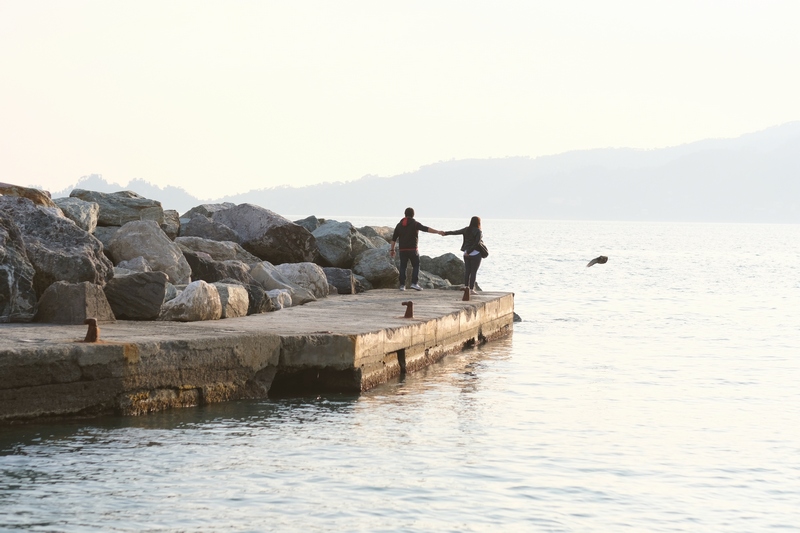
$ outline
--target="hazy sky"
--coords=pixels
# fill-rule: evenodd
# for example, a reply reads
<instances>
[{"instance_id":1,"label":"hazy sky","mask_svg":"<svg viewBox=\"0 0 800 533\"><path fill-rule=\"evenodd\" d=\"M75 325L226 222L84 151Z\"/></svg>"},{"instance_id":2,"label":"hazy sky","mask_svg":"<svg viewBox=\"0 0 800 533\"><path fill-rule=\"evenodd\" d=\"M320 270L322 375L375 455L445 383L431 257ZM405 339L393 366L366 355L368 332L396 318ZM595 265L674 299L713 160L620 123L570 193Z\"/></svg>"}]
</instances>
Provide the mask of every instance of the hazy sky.
<instances>
[{"instance_id":1,"label":"hazy sky","mask_svg":"<svg viewBox=\"0 0 800 533\"><path fill-rule=\"evenodd\" d=\"M543 155L595 147L663 147L711 137L730 137L799 119L800 1L715 1L579 0L539 1L290 1L0 1L0 181L61 189L94 172L122 185L135 178L182 187L201 198L265 187L354 180L368 174L390 176L448 159Z\"/></svg>"}]
</instances>

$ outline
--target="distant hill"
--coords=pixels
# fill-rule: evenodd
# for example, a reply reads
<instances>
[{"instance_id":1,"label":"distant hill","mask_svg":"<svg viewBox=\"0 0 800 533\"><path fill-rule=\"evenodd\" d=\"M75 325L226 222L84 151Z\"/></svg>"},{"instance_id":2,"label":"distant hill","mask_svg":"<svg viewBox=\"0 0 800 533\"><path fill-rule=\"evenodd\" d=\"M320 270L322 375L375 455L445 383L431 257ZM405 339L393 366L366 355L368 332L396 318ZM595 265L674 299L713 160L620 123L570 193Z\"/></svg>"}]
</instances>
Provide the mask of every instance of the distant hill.
<instances>
[{"instance_id":1,"label":"distant hill","mask_svg":"<svg viewBox=\"0 0 800 533\"><path fill-rule=\"evenodd\" d=\"M255 203L282 214L301 216L400 216L405 207L413 206L421 218L468 217L475 214L488 218L756 222L800 223L800 122L793 122L733 139L713 139L658 150L610 149L576 151L533 159L522 157L462 160L435 163L406 174L390 177L368 176L352 182L322 184L305 187L277 187L222 197L214 202ZM182 213L201 202L177 187L160 188L139 180L126 187ZM104 191L96 180L82 179L78 187Z\"/></svg>"}]
</instances>

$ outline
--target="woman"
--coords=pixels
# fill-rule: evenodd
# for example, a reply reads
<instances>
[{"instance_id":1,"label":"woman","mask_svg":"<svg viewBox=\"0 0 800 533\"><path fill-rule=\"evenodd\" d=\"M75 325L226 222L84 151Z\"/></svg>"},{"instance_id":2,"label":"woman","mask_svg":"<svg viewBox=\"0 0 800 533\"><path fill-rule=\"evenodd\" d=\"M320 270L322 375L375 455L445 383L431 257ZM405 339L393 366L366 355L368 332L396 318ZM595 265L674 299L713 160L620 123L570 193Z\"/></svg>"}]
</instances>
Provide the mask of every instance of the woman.
<instances>
[{"instance_id":1,"label":"woman","mask_svg":"<svg viewBox=\"0 0 800 533\"><path fill-rule=\"evenodd\" d=\"M465 271L465 286L469 288L471 293L475 295L475 289L476 275L482 259L479 249L483 244L482 240L481 221L479 217L473 215L468 226L459 230L442 232L443 235L453 235L460 234L463 238L461 249L464 253Z\"/></svg>"}]
</instances>

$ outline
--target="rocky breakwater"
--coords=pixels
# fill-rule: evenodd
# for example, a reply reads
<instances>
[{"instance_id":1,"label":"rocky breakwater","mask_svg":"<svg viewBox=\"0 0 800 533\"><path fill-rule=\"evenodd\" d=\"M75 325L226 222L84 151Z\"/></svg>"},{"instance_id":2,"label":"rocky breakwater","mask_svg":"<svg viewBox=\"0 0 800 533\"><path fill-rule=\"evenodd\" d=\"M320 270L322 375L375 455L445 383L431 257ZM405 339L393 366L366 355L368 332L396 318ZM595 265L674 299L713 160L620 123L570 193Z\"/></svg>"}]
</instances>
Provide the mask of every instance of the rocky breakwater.
<instances>
[{"instance_id":1,"label":"rocky breakwater","mask_svg":"<svg viewBox=\"0 0 800 533\"><path fill-rule=\"evenodd\" d=\"M80 325L92 317L102 326L127 321L152 323L144 330L164 332L165 338L153 344L105 343L104 333L92 351L77 345L39 350L35 359L25 362L24 376L45 375L45 380L24 378L17 382L34 387L55 385L61 381L57 368L73 368L86 391L106 384L114 398L95 404L71 401L84 396L72 389L59 389L65 408L40 411L51 414L75 414L113 404L118 412L137 413L173 405L184 405L263 394L266 375L275 373L280 364L274 349L259 350L243 334L241 347L221 350L202 348L210 343L195 329L198 338L175 345L177 323L198 323L271 313L339 295L363 293L372 289L396 288L399 276L397 264L388 253L392 228L371 226L357 229L350 223L311 217L293 222L256 204L202 204L181 215L129 190L110 194L76 189L66 198L51 199L48 192L0 183L0 323ZM437 258L423 257L420 283L427 288L456 288L463 277L463 264L453 253ZM23 353L0 339L0 370L10 368L6 363ZM152 370L110 387L109 382L131 376L129 363L147 360ZM16 393L5 390L3 401L12 400ZM259 340L263 346L272 346L272 341ZM164 381L169 375L185 377ZM204 369L193 374L188 368ZM38 371L51 367L52 373Z\"/></svg>"}]
</instances>

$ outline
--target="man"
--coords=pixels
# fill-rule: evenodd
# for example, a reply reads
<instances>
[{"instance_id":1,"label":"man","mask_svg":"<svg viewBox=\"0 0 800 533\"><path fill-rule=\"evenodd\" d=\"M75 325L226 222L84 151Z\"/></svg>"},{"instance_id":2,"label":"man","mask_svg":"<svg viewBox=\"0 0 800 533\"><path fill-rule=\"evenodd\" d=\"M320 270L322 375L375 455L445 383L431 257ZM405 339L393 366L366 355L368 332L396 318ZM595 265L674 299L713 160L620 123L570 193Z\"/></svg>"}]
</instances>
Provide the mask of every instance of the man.
<instances>
[{"instance_id":1,"label":"man","mask_svg":"<svg viewBox=\"0 0 800 533\"><path fill-rule=\"evenodd\" d=\"M409 207L404 210L405 217L397 224L392 237L390 255L393 259L395 256L395 246L399 239L400 268L399 279L401 291L405 290L406 272L408 262L410 259L412 266L412 280L411 288L418 291L422 290L418 283L419 279L420 261L418 250L418 235L420 231L442 235L445 233L428 227L423 225L414 219L414 209Z\"/></svg>"}]
</instances>

